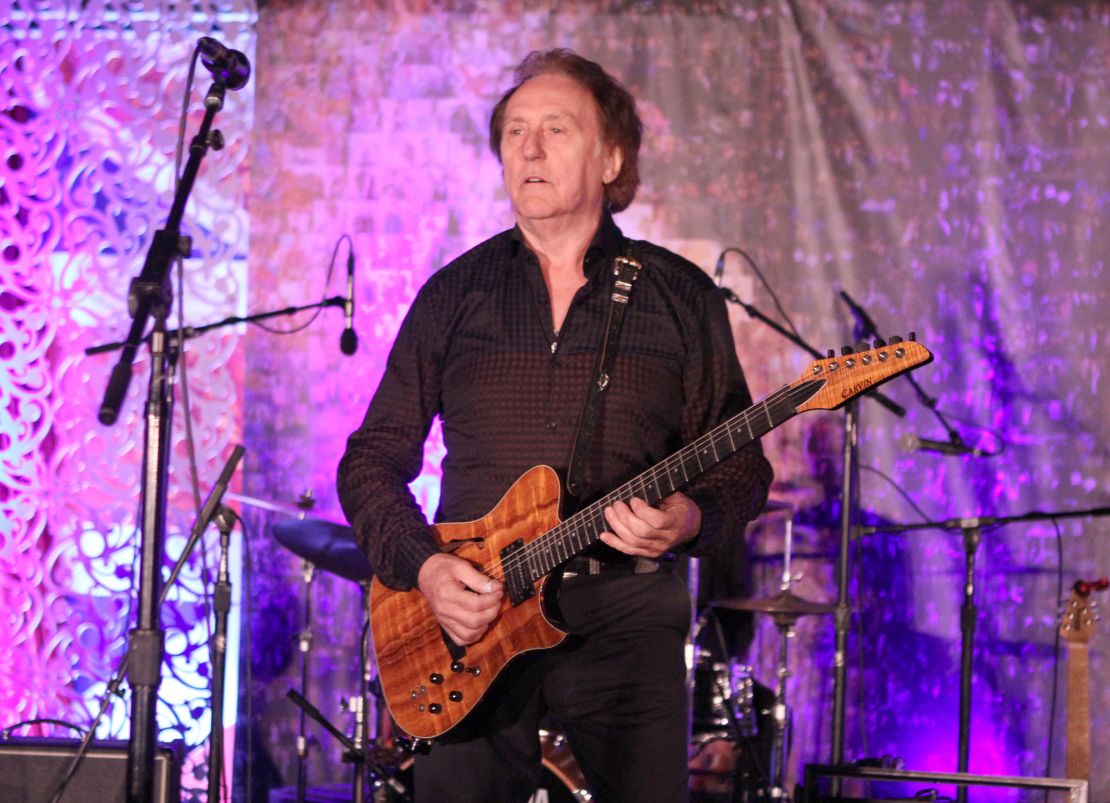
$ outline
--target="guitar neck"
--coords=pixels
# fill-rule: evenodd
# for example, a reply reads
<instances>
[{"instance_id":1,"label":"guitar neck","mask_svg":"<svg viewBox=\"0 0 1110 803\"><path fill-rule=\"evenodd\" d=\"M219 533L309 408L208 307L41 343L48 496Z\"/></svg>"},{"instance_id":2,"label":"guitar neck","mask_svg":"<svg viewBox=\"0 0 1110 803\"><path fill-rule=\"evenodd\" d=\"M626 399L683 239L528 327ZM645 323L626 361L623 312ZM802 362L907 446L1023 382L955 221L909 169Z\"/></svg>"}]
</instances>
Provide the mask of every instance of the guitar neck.
<instances>
[{"instance_id":1,"label":"guitar neck","mask_svg":"<svg viewBox=\"0 0 1110 803\"><path fill-rule=\"evenodd\" d=\"M1088 661L1089 655L1089 644L1073 642L1068 644L1067 673L1066 767L1066 777L1074 779L1090 780L1090 715Z\"/></svg>"},{"instance_id":2,"label":"guitar neck","mask_svg":"<svg viewBox=\"0 0 1110 803\"><path fill-rule=\"evenodd\" d=\"M526 546L524 556L534 582L598 541L601 533L609 529L602 514L605 508L617 501L628 502L636 496L653 505L680 489L739 450L796 415L798 407L814 396L827 382L823 379L813 379L784 387L724 422L662 461L576 513Z\"/></svg>"}]
</instances>

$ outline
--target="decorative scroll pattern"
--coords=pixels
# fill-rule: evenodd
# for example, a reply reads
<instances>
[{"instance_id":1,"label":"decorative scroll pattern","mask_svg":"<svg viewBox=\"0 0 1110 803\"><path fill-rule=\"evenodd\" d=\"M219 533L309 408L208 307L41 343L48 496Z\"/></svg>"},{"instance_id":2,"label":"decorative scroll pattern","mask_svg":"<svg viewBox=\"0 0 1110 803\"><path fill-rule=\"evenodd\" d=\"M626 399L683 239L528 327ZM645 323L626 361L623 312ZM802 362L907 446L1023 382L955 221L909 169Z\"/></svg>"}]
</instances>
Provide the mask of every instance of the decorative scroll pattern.
<instances>
[{"instance_id":1,"label":"decorative scroll pattern","mask_svg":"<svg viewBox=\"0 0 1110 803\"><path fill-rule=\"evenodd\" d=\"M0 703L5 725L46 716L87 726L125 647L134 592L144 396L149 362L141 350L120 420L107 429L95 417L115 355L85 356L85 348L125 337L130 320L126 308L128 281L139 273L153 232L163 224L173 196L173 155L186 76L196 37L209 34L252 54L255 12L250 0L172 6L151 2L48 3L15 1L0 12L0 358ZM233 313L245 287L244 265L248 233L244 183L253 99L250 87L231 97L218 121L229 147L207 156L188 208L184 232L193 238L193 252L185 267L185 322L201 323ZM162 613L168 652L158 714L164 740L183 739L190 750L207 740L207 643L199 560L194 560ZM237 334L226 332L193 340L185 346L202 493L210 485L239 432L241 364ZM167 556L178 555L194 519L179 394L174 426ZM100 735L127 735L127 704L116 704ZM202 108L196 92L189 101L189 137L195 131ZM195 778L191 756L184 787L204 786ZM195 85L203 92L206 73L199 68ZM16 733L42 732L36 725Z\"/></svg>"}]
</instances>

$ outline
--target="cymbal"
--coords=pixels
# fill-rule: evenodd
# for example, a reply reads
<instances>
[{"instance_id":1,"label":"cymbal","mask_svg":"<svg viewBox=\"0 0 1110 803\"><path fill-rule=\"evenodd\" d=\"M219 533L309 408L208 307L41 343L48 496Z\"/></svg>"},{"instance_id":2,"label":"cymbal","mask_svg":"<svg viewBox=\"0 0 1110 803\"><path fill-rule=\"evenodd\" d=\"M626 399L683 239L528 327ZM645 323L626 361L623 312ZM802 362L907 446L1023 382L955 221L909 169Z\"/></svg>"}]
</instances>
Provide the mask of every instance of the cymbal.
<instances>
[{"instance_id":1,"label":"cymbal","mask_svg":"<svg viewBox=\"0 0 1110 803\"><path fill-rule=\"evenodd\" d=\"M817 603L802 599L788 591L783 591L773 597L760 599L752 598L723 599L709 602L710 606L729 609L799 616L809 614L829 614L835 611L835 605L828 603Z\"/></svg>"},{"instance_id":2,"label":"cymbal","mask_svg":"<svg viewBox=\"0 0 1110 803\"><path fill-rule=\"evenodd\" d=\"M356 542L352 528L326 520L314 519L276 522L271 528L278 541L292 552L326 571L356 582L370 581L373 573L370 563Z\"/></svg>"},{"instance_id":3,"label":"cymbal","mask_svg":"<svg viewBox=\"0 0 1110 803\"><path fill-rule=\"evenodd\" d=\"M224 498L230 501L239 502L245 505L267 511L282 514L293 518L304 519L311 513L312 503L307 506L295 505L261 499L229 491L225 493ZM316 514L315 518L320 518L342 524L342 522L332 519L325 515Z\"/></svg>"}]
</instances>

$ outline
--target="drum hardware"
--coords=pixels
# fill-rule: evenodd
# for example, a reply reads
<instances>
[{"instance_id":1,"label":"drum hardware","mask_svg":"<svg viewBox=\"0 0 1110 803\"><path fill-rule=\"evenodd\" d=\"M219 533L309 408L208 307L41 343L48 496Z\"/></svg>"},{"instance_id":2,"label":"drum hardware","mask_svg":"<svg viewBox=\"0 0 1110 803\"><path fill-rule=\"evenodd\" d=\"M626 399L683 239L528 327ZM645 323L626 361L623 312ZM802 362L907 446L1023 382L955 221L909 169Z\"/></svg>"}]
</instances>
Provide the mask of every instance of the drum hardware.
<instances>
[{"instance_id":1,"label":"drum hardware","mask_svg":"<svg viewBox=\"0 0 1110 803\"><path fill-rule=\"evenodd\" d=\"M327 519L314 518L275 523L272 528L275 538L284 546L304 560L305 600L304 628L298 641L302 655L302 689L308 689L308 656L311 646L311 595L315 569L319 568L346 579L359 583L363 597L364 620L360 638L359 693L341 702L343 707L354 715L353 736L348 737L332 724L307 699L304 694L291 689L286 694L301 710L301 728L297 743L298 763L298 803L303 803L306 783L304 770L307 753L305 717L311 717L337 738L346 749L343 760L353 763L352 800L356 803L364 803L367 781L366 770L375 793L387 786L394 801L411 801L408 791L397 778L397 771L382 759L383 750L377 745L371 746L368 736L370 694L374 691L375 737L381 739L385 731L383 720L386 715L370 654L369 585L372 569L365 555L357 545L352 528Z\"/></svg>"},{"instance_id":2,"label":"drum hardware","mask_svg":"<svg viewBox=\"0 0 1110 803\"><path fill-rule=\"evenodd\" d=\"M573 756L569 743L562 733L553 730L539 729L542 756L539 785L527 803L588 803L594 799L592 794L587 788L585 778ZM414 788L413 768L414 758L408 755L399 766L395 778L410 789ZM397 803L411 798L396 797L389 786L380 789L373 803ZM427 740L419 739L414 741L418 745L430 744Z\"/></svg>"},{"instance_id":3,"label":"drum hardware","mask_svg":"<svg viewBox=\"0 0 1110 803\"><path fill-rule=\"evenodd\" d=\"M791 574L792 522L787 520L785 529L783 567L779 593L768 598L718 600L710 603L711 607L770 614L780 635L780 647L776 673L775 695L770 710L772 726L772 741L766 798L789 801L790 797L785 787L785 768L788 750L789 708L787 702L787 682L791 675L788 644L795 636L795 624L802 615L826 615L835 612L836 605L811 602L792 593L791 586L801 575Z\"/></svg>"},{"instance_id":4,"label":"drum hardware","mask_svg":"<svg viewBox=\"0 0 1110 803\"><path fill-rule=\"evenodd\" d=\"M713 652L699 645L692 689L692 729L688 767L691 803L751 803L765 799L765 792L769 786L769 769L768 730L763 720L770 712L770 690L755 683L751 667L731 658L724 662L713 660ZM711 621L721 655L729 652L717 609L709 606L698 619L699 637Z\"/></svg>"},{"instance_id":5,"label":"drum hardware","mask_svg":"<svg viewBox=\"0 0 1110 803\"><path fill-rule=\"evenodd\" d=\"M391 799L399 801L412 801L411 796L406 788L397 777L397 771L380 762L375 751L368 751L363 743L360 748L354 740L335 727L327 718L296 690L289 689L286 696L303 711L335 737L346 749L343 759L355 765L355 781L352 792L352 802L361 803L365 798L365 785L363 781L363 769L370 769L375 789L386 787L393 793L400 796Z\"/></svg>"}]
</instances>

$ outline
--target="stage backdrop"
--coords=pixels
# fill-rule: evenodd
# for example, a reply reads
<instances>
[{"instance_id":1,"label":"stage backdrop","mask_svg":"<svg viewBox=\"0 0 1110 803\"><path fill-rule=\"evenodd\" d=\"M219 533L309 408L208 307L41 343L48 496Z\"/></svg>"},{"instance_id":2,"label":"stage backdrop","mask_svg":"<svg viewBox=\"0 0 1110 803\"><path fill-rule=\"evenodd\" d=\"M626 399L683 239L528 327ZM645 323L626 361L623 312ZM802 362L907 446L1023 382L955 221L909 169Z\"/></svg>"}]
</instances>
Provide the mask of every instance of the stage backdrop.
<instances>
[{"instance_id":1,"label":"stage backdrop","mask_svg":"<svg viewBox=\"0 0 1110 803\"><path fill-rule=\"evenodd\" d=\"M905 523L1081 510L1110 503L1105 305L1110 146L1110 10L1101 2L1020 3L1003 0L865 3L801 0L730 2L270 2L260 10L231 0L176 10L160 3L12 4L0 14L0 80L5 90L0 168L0 453L2 460L0 699L6 722L51 716L84 725L122 650L131 602L146 356L141 353L123 417L112 429L95 422L112 356L85 357L84 348L126 334L126 290L169 206L176 119L195 38L211 34L249 53L256 72L219 118L229 146L209 156L187 216L195 257L186 262L186 322L303 304L340 292L349 235L356 260L357 355L340 355L341 314L270 322L297 335L221 330L192 340L186 353L202 493L236 441L248 447L242 490L253 564L249 646L251 743L237 739L256 796L295 781L296 710L283 697L302 682L296 643L304 594L299 560L275 541L270 526L308 490L335 517L334 468L378 381L390 343L419 285L446 261L512 222L497 163L485 144L488 111L528 50L566 45L602 62L634 91L645 122L644 184L635 204L616 219L629 235L664 243L711 271L725 247L741 247L762 270L793 326L819 350L853 341L853 317L837 293L848 290L887 336L915 331L937 362L883 389L907 410L901 418L869 401L861 405L859 501L867 522ZM911 770L955 770L964 540L957 529L866 535L852 545L846 757L900 756ZM971 771L1063 775L1063 659L1054 639L1068 583L1110 572L1110 522L1092 517L985 527L977 551ZM751 528L746 595L769 596L779 589L786 518L794 519L796 592L812 600L834 600L844 414L810 413L765 439L782 507ZM317 574L308 696L342 729L351 723L340 701L357 690L358 586ZM831 617L803 618L791 647L794 737L789 772L829 758L833 667ZM197 747L207 734L205 637L198 568L173 610L163 725ZM810 357L737 307L733 320L738 351L757 397L800 375ZM1093 755L1110 755L1110 636L1095 630L1091 656ZM172 467L171 555L193 519L180 400ZM899 450L902 435L948 438L932 407L987 457L955 457ZM744 300L784 322L747 260L730 251L722 278ZM330 735L310 727L310 784L349 778ZM762 683L772 685L779 635L758 614L747 660ZM433 435L417 496L433 510L440 443ZM1110 798L1110 771L1097 761L1091 800ZM117 705L107 732L126 733L126 710ZM204 788L203 771L193 759L186 786ZM193 95L189 135L200 117Z\"/></svg>"}]
</instances>

